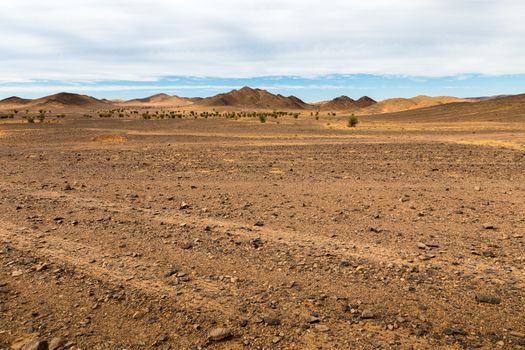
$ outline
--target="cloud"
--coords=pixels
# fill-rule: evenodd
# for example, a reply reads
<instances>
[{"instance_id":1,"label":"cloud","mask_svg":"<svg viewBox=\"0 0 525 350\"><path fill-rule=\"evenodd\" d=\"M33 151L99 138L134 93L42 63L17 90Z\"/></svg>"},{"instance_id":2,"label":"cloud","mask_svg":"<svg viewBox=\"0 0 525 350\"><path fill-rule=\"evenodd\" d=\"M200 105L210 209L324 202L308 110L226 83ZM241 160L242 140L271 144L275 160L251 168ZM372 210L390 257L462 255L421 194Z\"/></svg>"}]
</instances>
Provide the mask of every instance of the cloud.
<instances>
[{"instance_id":1,"label":"cloud","mask_svg":"<svg viewBox=\"0 0 525 350\"><path fill-rule=\"evenodd\" d=\"M447 76L472 73L491 74L525 74L525 23L521 18L525 10L525 2L517 0L372 0L361 2L346 0L220 0L152 0L148 1L130 0L25 0L0 2L0 12L4 15L0 24L0 75L3 81L16 81L32 79L78 80L152 80L159 77L181 75L235 77L278 75L308 75L364 73L375 74L402 74L416 76Z\"/></svg>"}]
</instances>

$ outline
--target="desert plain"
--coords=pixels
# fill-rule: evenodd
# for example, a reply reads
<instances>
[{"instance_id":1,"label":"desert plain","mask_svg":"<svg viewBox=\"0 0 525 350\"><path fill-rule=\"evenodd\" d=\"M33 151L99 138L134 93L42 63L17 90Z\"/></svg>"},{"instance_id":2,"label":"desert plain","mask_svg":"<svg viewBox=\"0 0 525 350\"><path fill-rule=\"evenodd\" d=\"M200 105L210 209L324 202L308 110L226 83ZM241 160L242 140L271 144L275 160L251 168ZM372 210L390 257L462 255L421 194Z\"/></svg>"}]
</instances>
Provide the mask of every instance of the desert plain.
<instances>
[{"instance_id":1,"label":"desert plain","mask_svg":"<svg viewBox=\"0 0 525 350\"><path fill-rule=\"evenodd\" d=\"M360 115L357 127L347 127L348 112L316 116L309 111L262 120L255 118L189 117L143 119L141 113L103 118L93 112L98 106L71 111L65 106L58 117L49 113L43 121L30 122L19 116L0 120L0 349L20 349L36 338L60 349L525 349L525 97L519 96L490 101L454 103L395 113Z\"/></svg>"}]
</instances>

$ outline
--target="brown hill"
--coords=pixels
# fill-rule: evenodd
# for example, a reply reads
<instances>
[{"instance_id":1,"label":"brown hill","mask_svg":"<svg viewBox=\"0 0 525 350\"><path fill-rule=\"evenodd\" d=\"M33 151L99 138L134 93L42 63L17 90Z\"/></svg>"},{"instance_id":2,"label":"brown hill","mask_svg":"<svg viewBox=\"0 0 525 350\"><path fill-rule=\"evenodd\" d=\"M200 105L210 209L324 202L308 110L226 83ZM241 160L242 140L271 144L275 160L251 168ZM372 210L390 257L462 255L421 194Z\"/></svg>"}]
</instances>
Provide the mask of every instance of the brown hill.
<instances>
[{"instance_id":1,"label":"brown hill","mask_svg":"<svg viewBox=\"0 0 525 350\"><path fill-rule=\"evenodd\" d=\"M367 107L360 111L359 114L366 115L374 114L391 113L439 105L462 102L473 103L476 101L446 96L428 97L430 96L417 96L412 98L397 98L387 99Z\"/></svg>"},{"instance_id":2,"label":"brown hill","mask_svg":"<svg viewBox=\"0 0 525 350\"><path fill-rule=\"evenodd\" d=\"M35 99L24 99L17 97L11 97L0 101L0 108L4 109L15 108L39 109L54 108L72 108L95 109L111 108L113 105L108 102L102 101L90 96L70 93L61 93L57 94Z\"/></svg>"},{"instance_id":3,"label":"brown hill","mask_svg":"<svg viewBox=\"0 0 525 350\"><path fill-rule=\"evenodd\" d=\"M362 108L365 108L377 103L376 101L372 99L367 96L362 97L357 100L353 100L352 98L343 95L332 100L320 102L313 105L317 106L320 110L327 111L357 111Z\"/></svg>"},{"instance_id":4,"label":"brown hill","mask_svg":"<svg viewBox=\"0 0 525 350\"><path fill-rule=\"evenodd\" d=\"M320 103L319 105L321 110L326 111L333 111L350 110L354 110L358 109L357 104L356 106L356 101L348 97L343 95L332 100Z\"/></svg>"},{"instance_id":5,"label":"brown hill","mask_svg":"<svg viewBox=\"0 0 525 350\"><path fill-rule=\"evenodd\" d=\"M172 96L162 93L144 98L139 99L135 99L127 101L119 101L114 103L120 106L131 107L168 107L172 108L185 106L193 104L191 100L183 98L176 96Z\"/></svg>"},{"instance_id":6,"label":"brown hill","mask_svg":"<svg viewBox=\"0 0 525 350\"><path fill-rule=\"evenodd\" d=\"M285 97L279 94L273 94L265 90L259 89L253 89L248 87L244 87L239 90L233 90L227 93L223 93L196 101L197 105L209 107L235 107L261 109L286 109L290 110L305 109L311 108L311 106L294 96Z\"/></svg>"},{"instance_id":7,"label":"brown hill","mask_svg":"<svg viewBox=\"0 0 525 350\"><path fill-rule=\"evenodd\" d=\"M378 102L368 96L364 96L360 98L354 103L360 108L365 108L373 105L377 103Z\"/></svg>"},{"instance_id":8,"label":"brown hill","mask_svg":"<svg viewBox=\"0 0 525 350\"><path fill-rule=\"evenodd\" d=\"M64 92L34 100L29 104L33 107L61 108L66 107L96 108L107 108L112 106L110 103L102 101L90 96L71 93L64 93Z\"/></svg>"},{"instance_id":9,"label":"brown hill","mask_svg":"<svg viewBox=\"0 0 525 350\"><path fill-rule=\"evenodd\" d=\"M0 108L13 108L26 106L27 104L31 102L31 100L29 99L25 99L15 96L14 96L1 100L0 101Z\"/></svg>"},{"instance_id":10,"label":"brown hill","mask_svg":"<svg viewBox=\"0 0 525 350\"><path fill-rule=\"evenodd\" d=\"M495 122L525 122L525 94L486 100L474 103L468 102L460 102L438 105L419 109L411 110L395 113L383 114L375 116L369 116L375 120L401 121L412 122L459 122L463 121L472 122L490 121Z\"/></svg>"}]
</instances>

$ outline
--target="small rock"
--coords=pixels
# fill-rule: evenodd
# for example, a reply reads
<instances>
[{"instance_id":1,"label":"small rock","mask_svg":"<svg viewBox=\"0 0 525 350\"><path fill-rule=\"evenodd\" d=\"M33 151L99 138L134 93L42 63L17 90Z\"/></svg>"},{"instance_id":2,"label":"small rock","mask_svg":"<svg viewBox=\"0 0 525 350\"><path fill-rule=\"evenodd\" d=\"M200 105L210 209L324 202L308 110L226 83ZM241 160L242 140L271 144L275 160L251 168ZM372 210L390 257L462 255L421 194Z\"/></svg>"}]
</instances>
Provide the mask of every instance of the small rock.
<instances>
[{"instance_id":1,"label":"small rock","mask_svg":"<svg viewBox=\"0 0 525 350\"><path fill-rule=\"evenodd\" d=\"M218 327L220 328L215 328L210 331L208 337L209 340L214 341L221 341L229 338L233 335L230 329L226 328Z\"/></svg>"},{"instance_id":2,"label":"small rock","mask_svg":"<svg viewBox=\"0 0 525 350\"><path fill-rule=\"evenodd\" d=\"M191 243L186 243L181 245L181 248L185 250L188 250L193 248L193 244L190 242Z\"/></svg>"},{"instance_id":3,"label":"small rock","mask_svg":"<svg viewBox=\"0 0 525 350\"><path fill-rule=\"evenodd\" d=\"M179 207L179 209L183 210L186 209L187 209L191 206L188 203L184 202L182 202Z\"/></svg>"},{"instance_id":4,"label":"small rock","mask_svg":"<svg viewBox=\"0 0 525 350\"><path fill-rule=\"evenodd\" d=\"M315 329L320 332L327 332L331 329L329 327L325 325L317 324L316 326L315 324Z\"/></svg>"},{"instance_id":5,"label":"small rock","mask_svg":"<svg viewBox=\"0 0 525 350\"><path fill-rule=\"evenodd\" d=\"M477 301L480 303L496 304L500 304L502 299L496 296L483 294L477 294L475 297L476 301Z\"/></svg>"},{"instance_id":6,"label":"small rock","mask_svg":"<svg viewBox=\"0 0 525 350\"><path fill-rule=\"evenodd\" d=\"M264 226L264 222L262 221L258 221L254 223L254 227L255 226L261 227Z\"/></svg>"},{"instance_id":7,"label":"small rock","mask_svg":"<svg viewBox=\"0 0 525 350\"><path fill-rule=\"evenodd\" d=\"M485 230L494 230L497 228L494 225L490 224L484 224L483 227Z\"/></svg>"},{"instance_id":8,"label":"small rock","mask_svg":"<svg viewBox=\"0 0 525 350\"><path fill-rule=\"evenodd\" d=\"M420 241L417 245L419 249L424 249L422 250L428 249L428 246L425 244L421 242Z\"/></svg>"},{"instance_id":9,"label":"small rock","mask_svg":"<svg viewBox=\"0 0 525 350\"><path fill-rule=\"evenodd\" d=\"M13 346L12 345L12 349L29 350L48 350L48 342L44 340L37 338L33 338L28 341L20 348Z\"/></svg>"},{"instance_id":10,"label":"small rock","mask_svg":"<svg viewBox=\"0 0 525 350\"><path fill-rule=\"evenodd\" d=\"M51 350L59 350L64 349L67 343L66 339L62 337L55 337L54 339L53 337L49 343L49 345L48 349Z\"/></svg>"},{"instance_id":11,"label":"small rock","mask_svg":"<svg viewBox=\"0 0 525 350\"><path fill-rule=\"evenodd\" d=\"M318 323L320 322L320 319L319 318L314 316L310 316L307 320L307 322L311 324Z\"/></svg>"},{"instance_id":12,"label":"small rock","mask_svg":"<svg viewBox=\"0 0 525 350\"><path fill-rule=\"evenodd\" d=\"M469 334L461 328L452 327L447 328L443 329L443 333L446 335L451 336L458 335L465 336Z\"/></svg>"},{"instance_id":13,"label":"small rock","mask_svg":"<svg viewBox=\"0 0 525 350\"><path fill-rule=\"evenodd\" d=\"M372 310L366 309L367 310L363 310L361 316L362 319L374 319L376 316L374 312Z\"/></svg>"},{"instance_id":14,"label":"small rock","mask_svg":"<svg viewBox=\"0 0 525 350\"><path fill-rule=\"evenodd\" d=\"M12 272L11 275L13 277L18 277L23 275L25 273L21 270L16 270Z\"/></svg>"},{"instance_id":15,"label":"small rock","mask_svg":"<svg viewBox=\"0 0 525 350\"><path fill-rule=\"evenodd\" d=\"M275 326L279 325L281 324L281 320L278 318L269 316L265 316L264 318L263 316L263 322L268 325Z\"/></svg>"},{"instance_id":16,"label":"small rock","mask_svg":"<svg viewBox=\"0 0 525 350\"><path fill-rule=\"evenodd\" d=\"M49 266L45 263L41 263L39 264L38 264L34 267L35 271L39 272L47 269L48 267Z\"/></svg>"},{"instance_id":17,"label":"small rock","mask_svg":"<svg viewBox=\"0 0 525 350\"><path fill-rule=\"evenodd\" d=\"M339 266L342 267L346 267L350 266L350 262L347 260L344 259L340 261Z\"/></svg>"}]
</instances>

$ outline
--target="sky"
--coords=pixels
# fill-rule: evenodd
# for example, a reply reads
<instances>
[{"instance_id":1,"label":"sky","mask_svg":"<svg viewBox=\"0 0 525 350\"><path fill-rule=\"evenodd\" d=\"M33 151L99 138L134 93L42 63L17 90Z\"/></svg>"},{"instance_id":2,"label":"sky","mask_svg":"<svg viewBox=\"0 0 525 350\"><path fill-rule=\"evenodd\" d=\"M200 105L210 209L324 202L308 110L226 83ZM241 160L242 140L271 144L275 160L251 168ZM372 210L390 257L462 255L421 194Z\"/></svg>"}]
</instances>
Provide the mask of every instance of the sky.
<instances>
[{"instance_id":1,"label":"sky","mask_svg":"<svg viewBox=\"0 0 525 350\"><path fill-rule=\"evenodd\" d=\"M420 95L451 95L463 97L525 93L525 1L519 0L323 0L89 0L19 0L0 2L0 98L11 96L36 97L63 91L83 93L102 98L135 98L162 92L184 96L207 96L248 85L313 101L344 95L356 98L365 94L377 99Z\"/></svg>"}]
</instances>

